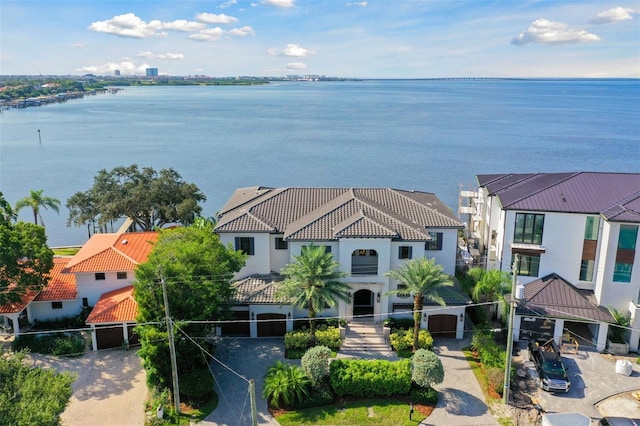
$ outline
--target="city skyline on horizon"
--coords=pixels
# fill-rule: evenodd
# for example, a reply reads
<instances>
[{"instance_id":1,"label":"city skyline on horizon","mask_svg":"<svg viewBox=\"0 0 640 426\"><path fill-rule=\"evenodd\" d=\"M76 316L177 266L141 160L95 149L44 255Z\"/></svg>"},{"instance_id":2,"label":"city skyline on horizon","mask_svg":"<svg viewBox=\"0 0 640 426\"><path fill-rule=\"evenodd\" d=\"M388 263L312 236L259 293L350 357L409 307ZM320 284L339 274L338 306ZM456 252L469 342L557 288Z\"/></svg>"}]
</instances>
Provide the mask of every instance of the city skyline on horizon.
<instances>
[{"instance_id":1,"label":"city skyline on horizon","mask_svg":"<svg viewBox=\"0 0 640 426\"><path fill-rule=\"evenodd\" d=\"M136 1L132 2L26 1L3 0L1 5L0 56L0 75L114 75L118 69L122 76L145 76L146 68L157 68L159 75L228 77L232 76L283 77L290 75L316 75L329 77L387 79L454 78L640 78L640 7L635 1L534 1L512 2L476 1L319 1L315 0L199 1Z\"/></svg>"}]
</instances>

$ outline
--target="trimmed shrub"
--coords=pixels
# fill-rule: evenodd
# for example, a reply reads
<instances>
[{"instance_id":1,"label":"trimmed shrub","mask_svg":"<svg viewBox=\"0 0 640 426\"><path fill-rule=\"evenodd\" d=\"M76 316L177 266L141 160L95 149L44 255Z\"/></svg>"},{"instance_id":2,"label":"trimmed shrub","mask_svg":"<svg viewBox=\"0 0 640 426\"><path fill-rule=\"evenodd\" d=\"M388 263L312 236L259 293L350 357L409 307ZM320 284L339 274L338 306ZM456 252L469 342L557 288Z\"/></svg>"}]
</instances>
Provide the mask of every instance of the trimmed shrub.
<instances>
[{"instance_id":1,"label":"trimmed shrub","mask_svg":"<svg viewBox=\"0 0 640 426\"><path fill-rule=\"evenodd\" d=\"M392 330L405 329L414 329L414 318L397 318L391 317L384 320L384 325L389 326Z\"/></svg>"},{"instance_id":2,"label":"trimmed shrub","mask_svg":"<svg viewBox=\"0 0 640 426\"><path fill-rule=\"evenodd\" d=\"M340 332L339 328L333 327L329 327L325 330L316 331L316 345L325 346L334 351L338 351L342 343L342 339L340 337Z\"/></svg>"},{"instance_id":3,"label":"trimmed shrub","mask_svg":"<svg viewBox=\"0 0 640 426\"><path fill-rule=\"evenodd\" d=\"M85 349L85 343L83 338L79 335L70 335L68 336L58 337L54 339L53 344L51 350L52 355L57 356L69 355L70 356L79 356L83 354Z\"/></svg>"},{"instance_id":4,"label":"trimmed shrub","mask_svg":"<svg viewBox=\"0 0 640 426\"><path fill-rule=\"evenodd\" d=\"M410 330L400 329L390 334L389 339L391 345L395 351L411 350L413 347L413 329ZM418 342L418 349L431 349L433 345L433 338L427 330L422 329L419 331Z\"/></svg>"},{"instance_id":5,"label":"trimmed shrub","mask_svg":"<svg viewBox=\"0 0 640 426\"><path fill-rule=\"evenodd\" d=\"M442 383L444 379L444 369L441 361L435 353L422 349L418 349L412 357L412 381L422 388L426 388L430 387L434 384Z\"/></svg>"},{"instance_id":6,"label":"trimmed shrub","mask_svg":"<svg viewBox=\"0 0 640 426\"><path fill-rule=\"evenodd\" d=\"M328 347L324 346L318 346L309 349L304 355L301 360L301 366L313 386L317 386L326 381L329 377L329 363L332 353Z\"/></svg>"},{"instance_id":7,"label":"trimmed shrub","mask_svg":"<svg viewBox=\"0 0 640 426\"><path fill-rule=\"evenodd\" d=\"M285 349L290 350L303 350L307 349L310 345L310 332L303 330L296 330L289 332L285 333L284 339Z\"/></svg>"},{"instance_id":8,"label":"trimmed shrub","mask_svg":"<svg viewBox=\"0 0 640 426\"><path fill-rule=\"evenodd\" d=\"M286 350L303 351L309 348L311 344L311 336L309 330L305 328L299 330L295 330L291 332L286 333L284 340ZM342 343L340 336L340 329L333 327L321 327L316 330L316 345L325 346L335 351L339 350Z\"/></svg>"},{"instance_id":9,"label":"trimmed shrub","mask_svg":"<svg viewBox=\"0 0 640 426\"><path fill-rule=\"evenodd\" d=\"M416 385L413 385L410 392L410 398L412 402L416 403L435 407L438 401L438 393L435 389L431 387L427 388L420 387Z\"/></svg>"},{"instance_id":10,"label":"trimmed shrub","mask_svg":"<svg viewBox=\"0 0 640 426\"><path fill-rule=\"evenodd\" d=\"M391 361L381 360L337 359L330 362L330 382L337 396L377 397L387 397L405 395L409 393L411 385L411 366L409 360Z\"/></svg>"},{"instance_id":11,"label":"trimmed shrub","mask_svg":"<svg viewBox=\"0 0 640 426\"><path fill-rule=\"evenodd\" d=\"M28 348L31 352L45 354L52 354L56 356L68 355L79 356L83 354L85 349L85 343L80 333L75 332L71 333L49 334L21 335L17 336L12 344L12 350L17 351Z\"/></svg>"}]
</instances>

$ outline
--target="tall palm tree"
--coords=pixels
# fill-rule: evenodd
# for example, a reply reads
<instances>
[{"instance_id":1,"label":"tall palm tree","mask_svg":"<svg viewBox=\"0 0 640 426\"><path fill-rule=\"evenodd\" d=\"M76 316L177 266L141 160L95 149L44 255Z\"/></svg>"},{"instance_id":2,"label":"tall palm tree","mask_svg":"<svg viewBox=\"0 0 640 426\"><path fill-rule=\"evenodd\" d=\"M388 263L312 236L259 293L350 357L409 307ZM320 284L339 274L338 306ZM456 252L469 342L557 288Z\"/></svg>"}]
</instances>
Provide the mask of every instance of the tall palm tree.
<instances>
[{"instance_id":1,"label":"tall palm tree","mask_svg":"<svg viewBox=\"0 0 640 426\"><path fill-rule=\"evenodd\" d=\"M15 212L18 213L22 208L29 207L32 209L34 217L34 223L38 225L38 217L44 226L40 212L40 208L42 207L46 209L51 208L54 212L59 212L60 201L54 198L42 195L43 191L42 189L40 190L30 190L30 195L17 201L15 207Z\"/></svg>"},{"instance_id":2,"label":"tall palm tree","mask_svg":"<svg viewBox=\"0 0 640 426\"><path fill-rule=\"evenodd\" d=\"M453 282L448 274L445 273L442 266L436 263L435 259L427 259L423 257L407 261L396 270L391 270L385 275L398 281L403 286L395 290L390 290L385 294L409 295L413 295L414 299L414 306L413 310L414 316L413 353L418 349L418 339L422 315L423 304L425 299L439 304L444 306L445 302L443 297L449 288L453 287Z\"/></svg>"},{"instance_id":3,"label":"tall palm tree","mask_svg":"<svg viewBox=\"0 0 640 426\"><path fill-rule=\"evenodd\" d=\"M311 346L315 346L315 325L317 313L322 311L325 306L335 307L339 300L349 302L351 297L349 292L351 289L349 285L341 281L347 274L338 270L339 262L335 261L332 255L326 252L325 247L311 245L302 248L301 255L293 257L296 261L287 265L280 271L286 278L280 285L276 293L277 299L289 301L293 306L308 310L311 339Z\"/></svg>"},{"instance_id":4,"label":"tall palm tree","mask_svg":"<svg viewBox=\"0 0 640 426\"><path fill-rule=\"evenodd\" d=\"M489 270L479 269L478 273L473 270L469 271L476 282L470 296L476 303L481 302L499 301L505 303L505 294L511 291L511 279L508 273L497 269ZM490 314L494 314L494 304L490 308Z\"/></svg>"}]
</instances>

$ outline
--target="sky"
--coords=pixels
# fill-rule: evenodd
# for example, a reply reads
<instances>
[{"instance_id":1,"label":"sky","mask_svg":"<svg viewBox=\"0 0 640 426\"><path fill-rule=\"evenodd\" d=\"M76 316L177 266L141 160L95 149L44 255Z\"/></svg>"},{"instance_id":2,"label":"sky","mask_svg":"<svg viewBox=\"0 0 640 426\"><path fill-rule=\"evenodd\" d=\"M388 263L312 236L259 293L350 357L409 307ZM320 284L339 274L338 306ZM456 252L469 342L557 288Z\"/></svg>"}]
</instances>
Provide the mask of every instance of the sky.
<instances>
[{"instance_id":1,"label":"sky","mask_svg":"<svg viewBox=\"0 0 640 426\"><path fill-rule=\"evenodd\" d=\"M160 75L186 76L203 75L212 77L312 75L353 78L463 78L467 77L530 78L640 78L640 0L594 1L579 0L546 1L422 0L224 0L220 1L160 0L79 0L67 1L0 0L0 75L113 75L116 69L123 75L145 75L145 68L157 68Z\"/></svg>"}]
</instances>

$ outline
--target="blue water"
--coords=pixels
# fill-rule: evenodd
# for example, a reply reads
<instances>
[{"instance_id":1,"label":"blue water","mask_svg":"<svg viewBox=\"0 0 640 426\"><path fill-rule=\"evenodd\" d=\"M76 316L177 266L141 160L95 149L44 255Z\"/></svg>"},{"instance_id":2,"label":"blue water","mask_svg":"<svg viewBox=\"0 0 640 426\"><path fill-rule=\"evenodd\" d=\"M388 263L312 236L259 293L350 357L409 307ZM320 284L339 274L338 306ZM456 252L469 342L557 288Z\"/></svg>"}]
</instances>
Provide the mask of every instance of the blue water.
<instances>
[{"instance_id":1,"label":"blue water","mask_svg":"<svg viewBox=\"0 0 640 426\"><path fill-rule=\"evenodd\" d=\"M195 183L208 198L202 214L214 216L236 188L246 186L381 186L434 192L456 212L460 184L474 185L476 174L514 172L593 171L640 172L640 80L538 81L492 80L488 81L393 81L282 83L260 86L232 86L127 88L116 95L99 95L48 106L5 111L0 114L0 189L11 204L28 194L30 189L44 189L44 194L62 200L61 212L42 211L51 246L83 243L87 238L87 228L66 227L68 212L64 204L73 193L89 189L98 170L134 164L156 168L173 167L186 181ZM21 219L32 220L29 211L22 211Z\"/></svg>"}]
</instances>

